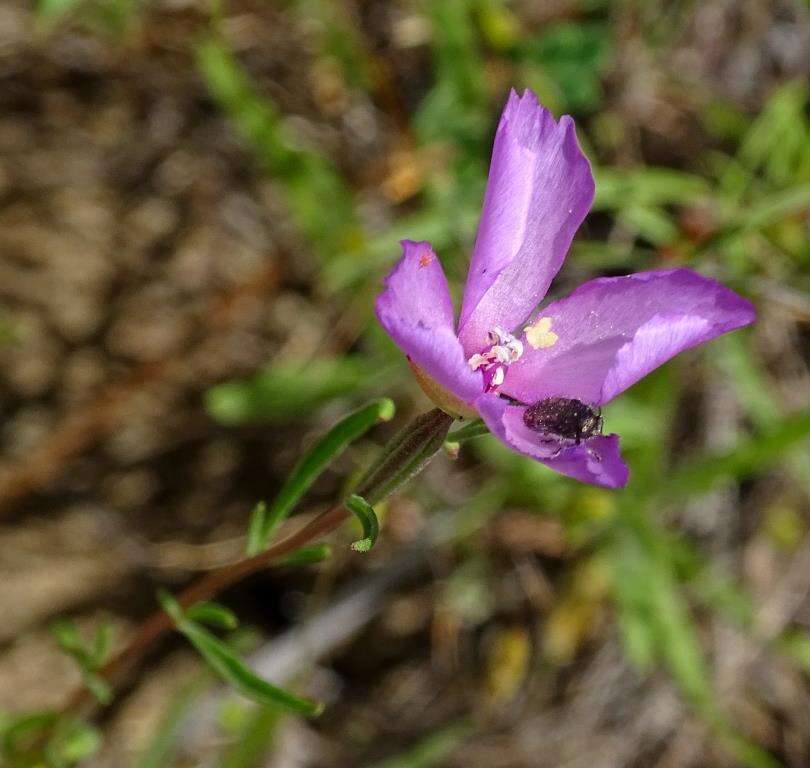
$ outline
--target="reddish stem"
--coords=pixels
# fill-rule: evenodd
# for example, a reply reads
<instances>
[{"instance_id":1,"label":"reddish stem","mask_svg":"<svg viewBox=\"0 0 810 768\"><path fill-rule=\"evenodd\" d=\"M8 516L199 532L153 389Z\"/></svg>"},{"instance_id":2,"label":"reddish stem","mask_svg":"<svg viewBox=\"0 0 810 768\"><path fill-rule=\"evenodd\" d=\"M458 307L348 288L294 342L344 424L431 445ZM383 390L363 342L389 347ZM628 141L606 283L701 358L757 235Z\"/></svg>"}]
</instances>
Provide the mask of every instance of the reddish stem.
<instances>
[{"instance_id":1,"label":"reddish stem","mask_svg":"<svg viewBox=\"0 0 810 768\"><path fill-rule=\"evenodd\" d=\"M440 448L454 419L437 408L418 417L391 441L378 462L371 467L360 484L359 493L371 503L377 503L423 469ZM267 567L276 559L293 552L334 530L352 514L341 504L329 509L313 519L287 538L258 554L212 571L193 583L175 597L182 608L187 608L197 603L211 598L230 586ZM150 615L141 625L129 643L106 663L97 673L115 688L133 668L149 646L166 631L173 627L173 621L162 609ZM90 714L98 702L87 688L82 688L70 698L63 710L63 714Z\"/></svg>"},{"instance_id":2,"label":"reddish stem","mask_svg":"<svg viewBox=\"0 0 810 768\"><path fill-rule=\"evenodd\" d=\"M253 574L266 568L275 560L292 552L334 530L352 514L342 505L338 505L323 512L290 536L256 555L219 568L210 572L192 584L176 596L176 600L184 608L211 598L230 586ZM114 685L128 673L152 643L173 625L171 618L161 609L151 614L143 623L127 645L109 660L99 672L100 676ZM89 712L94 708L96 700L86 688L81 688L64 707L64 712Z\"/></svg>"}]
</instances>

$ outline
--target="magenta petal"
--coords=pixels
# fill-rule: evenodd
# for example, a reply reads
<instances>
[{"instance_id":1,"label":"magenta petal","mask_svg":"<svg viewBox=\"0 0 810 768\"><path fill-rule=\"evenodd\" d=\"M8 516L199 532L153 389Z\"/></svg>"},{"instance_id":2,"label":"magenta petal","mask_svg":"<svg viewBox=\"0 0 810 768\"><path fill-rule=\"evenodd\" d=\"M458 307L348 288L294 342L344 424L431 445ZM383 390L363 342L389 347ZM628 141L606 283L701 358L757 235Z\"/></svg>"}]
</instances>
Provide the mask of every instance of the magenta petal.
<instances>
[{"instance_id":1,"label":"magenta petal","mask_svg":"<svg viewBox=\"0 0 810 768\"><path fill-rule=\"evenodd\" d=\"M468 355L486 347L487 331L496 326L511 330L519 325L543 298L551 281L560 268L576 231L587 213L593 198L594 184L589 164L578 145L573 122L569 116L562 116L558 124L528 90L520 98L512 91L500 121L495 138L485 198L465 290L459 326L459 336Z\"/></svg>"},{"instance_id":2,"label":"magenta petal","mask_svg":"<svg viewBox=\"0 0 810 768\"><path fill-rule=\"evenodd\" d=\"M637 273L623 277L597 279L584 284L566 298L551 304L539 312L538 317L550 318L550 332L558 337L550 347L535 349L524 339L525 354L508 369L503 392L528 403L553 395L575 398L594 405L604 404L678 353L754 321L756 312L750 303L719 283L685 268Z\"/></svg>"},{"instance_id":3,"label":"magenta petal","mask_svg":"<svg viewBox=\"0 0 810 768\"><path fill-rule=\"evenodd\" d=\"M385 280L385 288L375 301L376 314L382 326L405 354L424 371L440 384L471 405L480 394L482 387L480 374L473 373L468 366L460 343L455 334L452 302L443 270L429 243L404 240L402 244L404 255Z\"/></svg>"},{"instance_id":4,"label":"magenta petal","mask_svg":"<svg viewBox=\"0 0 810 768\"><path fill-rule=\"evenodd\" d=\"M477 400L476 407L489 429L510 448L539 461L555 471L583 482L609 488L620 488L627 484L628 469L619 452L619 438L615 434L590 438L579 445L563 445L544 442L540 434L527 428L523 422L523 408L509 405L503 399L484 395Z\"/></svg>"}]
</instances>

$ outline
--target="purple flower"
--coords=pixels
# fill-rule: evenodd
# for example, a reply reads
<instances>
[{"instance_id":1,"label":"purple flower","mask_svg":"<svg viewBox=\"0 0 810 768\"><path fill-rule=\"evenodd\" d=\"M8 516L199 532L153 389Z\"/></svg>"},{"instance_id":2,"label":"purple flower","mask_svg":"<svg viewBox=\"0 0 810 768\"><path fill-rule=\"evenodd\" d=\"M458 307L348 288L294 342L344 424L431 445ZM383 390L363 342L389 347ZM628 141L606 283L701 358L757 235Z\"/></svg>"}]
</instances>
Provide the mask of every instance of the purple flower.
<instances>
[{"instance_id":1,"label":"purple flower","mask_svg":"<svg viewBox=\"0 0 810 768\"><path fill-rule=\"evenodd\" d=\"M578 145L572 119L565 115L557 122L529 90L520 98L512 91L496 132L487 189L456 331L454 311L443 269L428 242L403 241L403 256L388 277L375 306L380 323L406 355L424 391L445 410L458 417L480 415L491 431L511 448L581 481L607 487L624 487L629 473L619 451L618 435L601 435L601 407L675 354L754 321L753 305L718 283L686 269L657 270L586 282L568 297L548 304L531 317L561 266L574 235L593 201L594 184L589 164Z\"/></svg>"}]
</instances>

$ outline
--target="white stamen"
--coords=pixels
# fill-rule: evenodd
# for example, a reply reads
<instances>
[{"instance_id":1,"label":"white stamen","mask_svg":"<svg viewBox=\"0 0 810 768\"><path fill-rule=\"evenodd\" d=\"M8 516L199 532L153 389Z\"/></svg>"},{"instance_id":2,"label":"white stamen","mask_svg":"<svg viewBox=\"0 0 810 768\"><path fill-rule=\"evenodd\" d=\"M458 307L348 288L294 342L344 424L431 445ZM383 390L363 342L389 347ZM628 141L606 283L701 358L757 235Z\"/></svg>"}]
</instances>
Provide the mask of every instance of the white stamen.
<instances>
[{"instance_id":1,"label":"white stamen","mask_svg":"<svg viewBox=\"0 0 810 768\"><path fill-rule=\"evenodd\" d=\"M506 347L501 345L497 345L491 348L490 354L492 354L497 362L503 364L509 364L511 356L509 349Z\"/></svg>"},{"instance_id":2,"label":"white stamen","mask_svg":"<svg viewBox=\"0 0 810 768\"><path fill-rule=\"evenodd\" d=\"M522 357L524 350L523 343L511 334L496 326L487 333L490 347L483 352L472 355L468 360L468 364L473 371L480 370L486 373L491 371L491 377L489 383L489 387L499 387L505 380L505 368Z\"/></svg>"},{"instance_id":3,"label":"white stamen","mask_svg":"<svg viewBox=\"0 0 810 768\"><path fill-rule=\"evenodd\" d=\"M514 339L507 344L507 348L510 353L510 362L513 362L519 359L523 354L524 349L521 341L517 339Z\"/></svg>"},{"instance_id":4,"label":"white stamen","mask_svg":"<svg viewBox=\"0 0 810 768\"><path fill-rule=\"evenodd\" d=\"M489 359L483 355L479 354L474 354L468 359L468 364L473 371L477 370L483 367L489 363Z\"/></svg>"}]
</instances>

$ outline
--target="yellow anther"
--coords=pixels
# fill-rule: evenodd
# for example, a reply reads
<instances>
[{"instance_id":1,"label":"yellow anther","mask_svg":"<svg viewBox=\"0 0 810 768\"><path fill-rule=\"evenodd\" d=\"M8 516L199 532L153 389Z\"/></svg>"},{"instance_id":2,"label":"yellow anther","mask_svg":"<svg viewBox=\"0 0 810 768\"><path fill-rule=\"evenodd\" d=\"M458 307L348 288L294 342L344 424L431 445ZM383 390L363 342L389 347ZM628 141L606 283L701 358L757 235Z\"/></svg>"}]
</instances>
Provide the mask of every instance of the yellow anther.
<instances>
[{"instance_id":1,"label":"yellow anther","mask_svg":"<svg viewBox=\"0 0 810 768\"><path fill-rule=\"evenodd\" d=\"M551 347L558 341L558 335L551 330L552 322L552 318L548 317L540 317L531 325L524 328L526 339L532 348L537 349L543 349Z\"/></svg>"}]
</instances>

